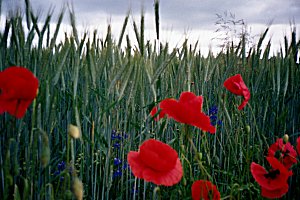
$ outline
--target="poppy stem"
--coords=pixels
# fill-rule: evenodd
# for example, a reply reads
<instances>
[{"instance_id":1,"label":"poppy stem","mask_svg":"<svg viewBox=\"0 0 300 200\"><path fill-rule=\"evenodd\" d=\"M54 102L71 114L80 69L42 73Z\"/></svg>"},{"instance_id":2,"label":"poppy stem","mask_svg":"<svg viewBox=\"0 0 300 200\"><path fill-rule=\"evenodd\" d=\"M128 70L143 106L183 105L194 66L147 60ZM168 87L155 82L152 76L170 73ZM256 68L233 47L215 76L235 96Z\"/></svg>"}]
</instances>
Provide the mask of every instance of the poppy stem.
<instances>
[{"instance_id":1,"label":"poppy stem","mask_svg":"<svg viewBox=\"0 0 300 200\"><path fill-rule=\"evenodd\" d=\"M191 137L188 138L188 139L195 154L195 158L198 163L199 166L201 171L202 171L203 174L207 175L207 176L211 181L212 179L212 178L208 172L202 164L201 160L199 156L199 153Z\"/></svg>"}]
</instances>

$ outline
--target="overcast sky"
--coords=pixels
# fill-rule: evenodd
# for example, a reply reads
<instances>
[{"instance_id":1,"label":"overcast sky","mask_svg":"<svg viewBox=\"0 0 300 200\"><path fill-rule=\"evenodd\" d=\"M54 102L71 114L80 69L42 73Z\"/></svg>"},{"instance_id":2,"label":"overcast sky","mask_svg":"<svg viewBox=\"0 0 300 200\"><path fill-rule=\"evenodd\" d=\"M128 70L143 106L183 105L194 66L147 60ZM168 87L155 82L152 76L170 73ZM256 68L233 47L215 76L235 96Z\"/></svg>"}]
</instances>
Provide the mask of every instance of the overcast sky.
<instances>
[{"instance_id":1,"label":"overcast sky","mask_svg":"<svg viewBox=\"0 0 300 200\"><path fill-rule=\"evenodd\" d=\"M207 51L210 45L214 47L218 41L210 39L218 35L214 32L218 27L214 24L218 19L216 13L225 16L225 12L234 14L236 20L241 19L247 24L248 30L253 36L262 33L268 25L272 24L269 37L271 37L275 47L279 47L281 40L284 35L290 34L290 22L294 22L299 34L300 20L300 0L228 0L224 1L218 0L160 0L160 23L161 41L170 43L173 45L180 45L186 37L192 42L199 40L201 48ZM41 14L41 21L50 8L54 8L53 24L57 19L57 15L61 10L61 8L69 3L73 4L78 28L80 32L97 29L100 37L105 37L108 24L111 24L114 37L118 38L125 17L129 10L132 14L126 32L131 35L133 31L132 24L133 19L139 24L142 9L145 15L145 25L146 29L145 34L146 39L154 40L155 36L154 0L56 0L30 0L31 4L35 12ZM18 7L22 8L24 5L24 0L3 0L2 11L3 14L10 10L14 10ZM65 24L69 24L69 17L65 14L64 21ZM67 30L66 27L62 32Z\"/></svg>"}]
</instances>

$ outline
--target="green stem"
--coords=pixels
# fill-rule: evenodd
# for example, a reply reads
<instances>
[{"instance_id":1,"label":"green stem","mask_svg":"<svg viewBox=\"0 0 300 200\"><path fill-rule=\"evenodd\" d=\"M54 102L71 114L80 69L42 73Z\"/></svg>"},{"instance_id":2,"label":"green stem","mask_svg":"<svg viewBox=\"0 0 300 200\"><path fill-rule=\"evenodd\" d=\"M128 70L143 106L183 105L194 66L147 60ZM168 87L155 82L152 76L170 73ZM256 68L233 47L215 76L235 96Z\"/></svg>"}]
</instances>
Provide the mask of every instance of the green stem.
<instances>
[{"instance_id":1,"label":"green stem","mask_svg":"<svg viewBox=\"0 0 300 200\"><path fill-rule=\"evenodd\" d=\"M195 154L195 158L198 163L199 166L202 173L203 174L205 174L211 181L212 179L212 178L205 168L202 164L201 159L200 161L199 153L195 145L192 140L193 139L189 137L188 139Z\"/></svg>"}]
</instances>

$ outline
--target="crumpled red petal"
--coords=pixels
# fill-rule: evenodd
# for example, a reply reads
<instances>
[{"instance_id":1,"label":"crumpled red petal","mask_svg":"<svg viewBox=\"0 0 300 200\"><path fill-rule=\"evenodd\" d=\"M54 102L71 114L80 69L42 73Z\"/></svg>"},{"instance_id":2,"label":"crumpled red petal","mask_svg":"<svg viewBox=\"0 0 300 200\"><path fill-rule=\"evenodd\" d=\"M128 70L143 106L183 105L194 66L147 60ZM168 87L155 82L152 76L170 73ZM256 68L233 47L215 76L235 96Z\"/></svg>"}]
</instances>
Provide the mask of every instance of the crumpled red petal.
<instances>
[{"instance_id":1,"label":"crumpled red petal","mask_svg":"<svg viewBox=\"0 0 300 200\"><path fill-rule=\"evenodd\" d=\"M243 102L239 105L238 109L241 110L245 107L248 102L250 98L250 92L246 85L245 84L240 74L237 74L237 75L229 77L229 78L225 80L224 84L223 84L225 88L234 94L241 96L245 97L244 98Z\"/></svg>"},{"instance_id":2,"label":"crumpled red petal","mask_svg":"<svg viewBox=\"0 0 300 200\"><path fill-rule=\"evenodd\" d=\"M165 99L160 103L160 107L168 116L168 117L172 118L178 122L195 126L203 130L203 131L207 131L211 133L215 133L216 129L215 127L211 125L209 116L205 115L202 111L202 106L203 100L202 96L197 96L191 92L183 92L180 97L179 101L169 98L171 99Z\"/></svg>"},{"instance_id":3,"label":"crumpled red petal","mask_svg":"<svg viewBox=\"0 0 300 200\"><path fill-rule=\"evenodd\" d=\"M39 82L37 78L33 75L31 71L25 68L21 67L14 66L5 69L4 71L0 72L0 114L7 112L11 115L21 119L25 114L27 109L36 96L37 95L38 87Z\"/></svg>"}]
</instances>

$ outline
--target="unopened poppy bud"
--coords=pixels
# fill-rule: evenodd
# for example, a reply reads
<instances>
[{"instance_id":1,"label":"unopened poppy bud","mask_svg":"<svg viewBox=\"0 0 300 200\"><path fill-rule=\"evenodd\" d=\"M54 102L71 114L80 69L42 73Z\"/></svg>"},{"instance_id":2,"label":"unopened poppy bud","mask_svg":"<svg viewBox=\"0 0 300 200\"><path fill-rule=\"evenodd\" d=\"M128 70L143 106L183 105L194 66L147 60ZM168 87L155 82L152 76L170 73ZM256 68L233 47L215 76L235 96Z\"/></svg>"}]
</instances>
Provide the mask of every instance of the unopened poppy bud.
<instances>
[{"instance_id":1,"label":"unopened poppy bud","mask_svg":"<svg viewBox=\"0 0 300 200\"><path fill-rule=\"evenodd\" d=\"M283 142L286 143L289 141L289 137L288 134L285 134L283 137Z\"/></svg>"},{"instance_id":2,"label":"unopened poppy bud","mask_svg":"<svg viewBox=\"0 0 300 200\"><path fill-rule=\"evenodd\" d=\"M72 189L73 189L74 196L75 196L77 200L82 200L83 198L83 184L81 180L77 177L75 177L73 181Z\"/></svg>"},{"instance_id":3,"label":"unopened poppy bud","mask_svg":"<svg viewBox=\"0 0 300 200\"><path fill-rule=\"evenodd\" d=\"M202 158L202 153L200 151L199 153L197 153L198 158L201 162Z\"/></svg>"},{"instance_id":4,"label":"unopened poppy bud","mask_svg":"<svg viewBox=\"0 0 300 200\"><path fill-rule=\"evenodd\" d=\"M250 134L251 129L249 125L248 125L244 128L246 129L246 133L249 134Z\"/></svg>"},{"instance_id":5,"label":"unopened poppy bud","mask_svg":"<svg viewBox=\"0 0 300 200\"><path fill-rule=\"evenodd\" d=\"M80 138L81 135L80 132L79 128L77 126L70 124L69 123L68 129L68 133L72 138L76 139Z\"/></svg>"}]
</instances>

